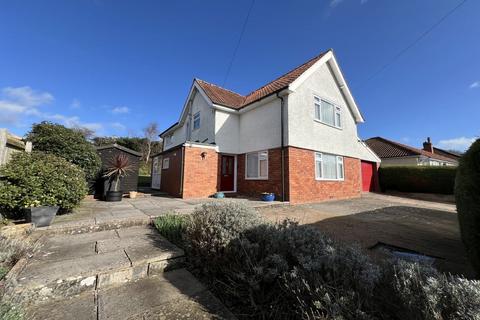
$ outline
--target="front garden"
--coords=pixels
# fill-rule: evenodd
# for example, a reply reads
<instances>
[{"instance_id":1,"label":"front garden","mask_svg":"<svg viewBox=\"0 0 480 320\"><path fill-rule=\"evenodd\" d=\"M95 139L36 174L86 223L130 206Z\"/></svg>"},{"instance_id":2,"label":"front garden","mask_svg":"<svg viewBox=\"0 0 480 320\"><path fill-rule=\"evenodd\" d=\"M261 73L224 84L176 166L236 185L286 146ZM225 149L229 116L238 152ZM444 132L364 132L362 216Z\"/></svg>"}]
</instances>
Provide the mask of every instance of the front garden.
<instances>
[{"instance_id":1,"label":"front garden","mask_svg":"<svg viewBox=\"0 0 480 320\"><path fill-rule=\"evenodd\" d=\"M327 237L317 228L310 226L302 226L288 220L274 224L267 222L254 210L238 204L230 203L224 204L212 203L199 208L190 216L167 215L156 219L156 227L165 237L185 249L190 268L239 318L270 319L480 319L480 282L438 272L433 267L415 262L392 259L386 261L375 261L360 249L343 245Z\"/></svg>"}]
</instances>

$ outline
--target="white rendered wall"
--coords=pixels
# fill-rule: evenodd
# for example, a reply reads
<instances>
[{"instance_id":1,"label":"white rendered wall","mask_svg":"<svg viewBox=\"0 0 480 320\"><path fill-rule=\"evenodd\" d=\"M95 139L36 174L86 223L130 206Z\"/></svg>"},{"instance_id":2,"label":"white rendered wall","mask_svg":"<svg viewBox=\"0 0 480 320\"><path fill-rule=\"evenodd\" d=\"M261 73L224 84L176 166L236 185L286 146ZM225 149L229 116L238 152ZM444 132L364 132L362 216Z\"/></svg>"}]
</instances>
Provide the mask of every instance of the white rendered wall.
<instances>
[{"instance_id":1,"label":"white rendered wall","mask_svg":"<svg viewBox=\"0 0 480 320\"><path fill-rule=\"evenodd\" d=\"M288 96L288 141L291 146L340 155L371 161L378 161L368 148L358 141L357 126L345 100L336 82L334 77L327 64L323 64L319 69L303 82L301 86ZM342 113L342 129L340 129L315 121L314 95L327 100L341 107Z\"/></svg>"}]
</instances>

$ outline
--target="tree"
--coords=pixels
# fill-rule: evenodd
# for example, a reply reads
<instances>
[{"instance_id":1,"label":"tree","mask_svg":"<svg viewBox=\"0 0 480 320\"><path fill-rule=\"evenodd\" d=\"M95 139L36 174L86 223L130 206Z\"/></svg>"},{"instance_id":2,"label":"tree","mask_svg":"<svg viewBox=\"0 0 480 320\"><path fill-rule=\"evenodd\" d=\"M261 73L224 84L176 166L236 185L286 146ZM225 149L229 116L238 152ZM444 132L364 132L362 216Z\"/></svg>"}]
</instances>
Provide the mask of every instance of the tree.
<instances>
[{"instance_id":1,"label":"tree","mask_svg":"<svg viewBox=\"0 0 480 320\"><path fill-rule=\"evenodd\" d=\"M32 142L33 149L37 151L42 151L46 153L56 155L65 159L72 163L77 165L83 170L88 181L95 179L101 167L101 160L92 144L88 142L83 133L77 130L67 128L62 125L44 121L38 124L34 124L31 131L27 135L27 140Z\"/></svg>"},{"instance_id":2,"label":"tree","mask_svg":"<svg viewBox=\"0 0 480 320\"><path fill-rule=\"evenodd\" d=\"M146 164L148 164L150 156L152 153L152 146L155 141L153 141L157 138L158 134L158 124L154 122L153 122L143 129L144 135L146 140L143 154L143 158Z\"/></svg>"}]
</instances>

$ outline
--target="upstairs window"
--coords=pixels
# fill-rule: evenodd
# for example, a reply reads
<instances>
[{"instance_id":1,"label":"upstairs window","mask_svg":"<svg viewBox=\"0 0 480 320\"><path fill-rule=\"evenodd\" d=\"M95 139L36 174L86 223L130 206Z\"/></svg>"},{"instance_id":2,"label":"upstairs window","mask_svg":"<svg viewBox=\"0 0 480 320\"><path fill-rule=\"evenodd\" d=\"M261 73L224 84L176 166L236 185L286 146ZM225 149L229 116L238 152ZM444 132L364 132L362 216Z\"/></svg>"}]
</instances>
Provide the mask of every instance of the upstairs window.
<instances>
[{"instance_id":1,"label":"upstairs window","mask_svg":"<svg viewBox=\"0 0 480 320\"><path fill-rule=\"evenodd\" d=\"M316 96L314 96L315 120L319 121L328 125L336 127L341 129L342 125L341 108L327 101Z\"/></svg>"},{"instance_id":2,"label":"upstairs window","mask_svg":"<svg viewBox=\"0 0 480 320\"><path fill-rule=\"evenodd\" d=\"M258 152L246 153L246 178L251 179L268 180L268 151L260 151Z\"/></svg>"},{"instance_id":3,"label":"upstairs window","mask_svg":"<svg viewBox=\"0 0 480 320\"><path fill-rule=\"evenodd\" d=\"M315 153L315 175L317 180L344 180L344 170L343 157L329 154L319 153Z\"/></svg>"},{"instance_id":4,"label":"upstairs window","mask_svg":"<svg viewBox=\"0 0 480 320\"><path fill-rule=\"evenodd\" d=\"M193 130L199 129L200 127L200 112L198 112L194 114L193 121Z\"/></svg>"}]
</instances>

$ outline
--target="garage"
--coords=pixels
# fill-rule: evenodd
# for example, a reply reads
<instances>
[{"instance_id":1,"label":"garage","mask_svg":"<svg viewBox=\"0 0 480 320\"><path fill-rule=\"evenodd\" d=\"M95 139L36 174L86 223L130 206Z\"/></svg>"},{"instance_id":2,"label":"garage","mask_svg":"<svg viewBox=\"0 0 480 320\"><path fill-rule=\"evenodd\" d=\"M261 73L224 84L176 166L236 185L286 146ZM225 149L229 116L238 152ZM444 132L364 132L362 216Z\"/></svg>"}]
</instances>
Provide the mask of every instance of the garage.
<instances>
[{"instance_id":1,"label":"garage","mask_svg":"<svg viewBox=\"0 0 480 320\"><path fill-rule=\"evenodd\" d=\"M366 192L370 192L375 191L375 185L376 167L376 163L372 162L365 161L361 161L362 184L362 191Z\"/></svg>"}]
</instances>

